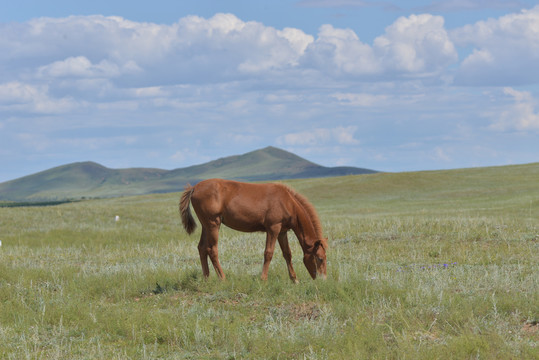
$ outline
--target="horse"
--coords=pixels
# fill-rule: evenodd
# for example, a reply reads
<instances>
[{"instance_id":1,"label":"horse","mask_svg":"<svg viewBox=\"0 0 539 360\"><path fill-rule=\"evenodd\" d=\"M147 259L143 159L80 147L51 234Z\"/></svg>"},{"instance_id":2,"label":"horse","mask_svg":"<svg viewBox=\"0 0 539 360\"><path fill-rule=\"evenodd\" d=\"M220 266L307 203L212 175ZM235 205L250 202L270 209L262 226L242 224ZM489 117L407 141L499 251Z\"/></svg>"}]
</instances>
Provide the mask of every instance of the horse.
<instances>
[{"instance_id":1,"label":"horse","mask_svg":"<svg viewBox=\"0 0 539 360\"><path fill-rule=\"evenodd\" d=\"M286 185L277 183L257 184L219 179L208 179L200 182L194 186L187 184L180 199L179 210L184 229L189 234L193 233L197 225L189 209L191 203L202 227L198 249L204 277L209 277L208 256L219 278L224 280L225 276L218 258L218 241L220 225L223 224L235 230L245 232L266 232L266 241L261 279L267 280L269 265L273 256L276 240L278 241L287 265L289 277L294 283L298 282L292 263L292 256L288 241L287 232L293 230L304 253L303 262L313 280L318 276L326 279L326 251L328 247L327 238L322 237L322 229L319 218L314 207L307 199Z\"/></svg>"}]
</instances>

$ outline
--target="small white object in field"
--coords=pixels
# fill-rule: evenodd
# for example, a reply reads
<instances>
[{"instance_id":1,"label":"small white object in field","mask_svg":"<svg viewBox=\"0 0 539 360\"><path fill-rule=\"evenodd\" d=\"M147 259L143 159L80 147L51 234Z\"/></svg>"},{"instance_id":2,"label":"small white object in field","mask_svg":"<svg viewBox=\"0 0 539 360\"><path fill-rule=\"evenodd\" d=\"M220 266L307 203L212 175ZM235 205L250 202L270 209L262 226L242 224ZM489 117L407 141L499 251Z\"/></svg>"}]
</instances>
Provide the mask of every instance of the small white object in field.
<instances>
[{"instance_id":1,"label":"small white object in field","mask_svg":"<svg viewBox=\"0 0 539 360\"><path fill-rule=\"evenodd\" d=\"M121 219L120 218L117 214L115 217L115 221L117 222Z\"/></svg>"},{"instance_id":2,"label":"small white object in field","mask_svg":"<svg viewBox=\"0 0 539 360\"><path fill-rule=\"evenodd\" d=\"M2 245L2 241L0 239L0 248Z\"/></svg>"}]
</instances>

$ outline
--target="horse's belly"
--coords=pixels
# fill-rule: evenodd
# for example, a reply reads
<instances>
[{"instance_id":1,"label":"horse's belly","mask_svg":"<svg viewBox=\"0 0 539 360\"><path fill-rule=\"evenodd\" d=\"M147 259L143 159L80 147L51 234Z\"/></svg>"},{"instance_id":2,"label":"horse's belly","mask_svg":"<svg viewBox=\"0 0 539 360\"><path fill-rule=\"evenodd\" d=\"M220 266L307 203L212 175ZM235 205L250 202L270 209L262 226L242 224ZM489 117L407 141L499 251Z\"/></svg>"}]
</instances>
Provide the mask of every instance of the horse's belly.
<instances>
[{"instance_id":1,"label":"horse's belly","mask_svg":"<svg viewBox=\"0 0 539 360\"><path fill-rule=\"evenodd\" d=\"M260 231L264 232L266 229L263 223L253 219L245 218L234 216L222 216L222 223L228 227L238 231L247 232L256 232Z\"/></svg>"}]
</instances>

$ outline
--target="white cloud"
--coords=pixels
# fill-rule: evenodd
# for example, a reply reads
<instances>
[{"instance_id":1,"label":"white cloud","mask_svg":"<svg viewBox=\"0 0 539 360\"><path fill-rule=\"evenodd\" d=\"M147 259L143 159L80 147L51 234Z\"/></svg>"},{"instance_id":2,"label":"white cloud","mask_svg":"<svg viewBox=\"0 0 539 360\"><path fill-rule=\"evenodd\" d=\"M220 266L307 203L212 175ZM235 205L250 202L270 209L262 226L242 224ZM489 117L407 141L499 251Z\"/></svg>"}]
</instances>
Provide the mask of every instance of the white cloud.
<instances>
[{"instance_id":1,"label":"white cloud","mask_svg":"<svg viewBox=\"0 0 539 360\"><path fill-rule=\"evenodd\" d=\"M391 24L370 44L363 42L352 29L338 28L328 24L321 26L316 37L294 28L277 29L254 21L244 21L232 14L217 14L210 18L187 16L170 25L129 21L120 17L90 16L73 16L65 18L38 18L25 23L2 24L0 42L0 63L5 70L0 75L0 82L24 81L59 79L107 79L116 87L144 87L208 83L216 84L231 81L257 81L265 86L277 85L310 88L314 84L328 86L343 80L397 81L429 77L451 79L450 67L458 61L456 45L465 48L471 47L471 51L456 70L456 82L466 85L511 85L539 82L539 72L535 71L539 58L539 5L529 10L483 21L447 32L443 17L425 14L400 17ZM468 2L443 3L453 5L469 6ZM83 93L91 90L80 88Z\"/></svg>"},{"instance_id":2,"label":"white cloud","mask_svg":"<svg viewBox=\"0 0 539 360\"><path fill-rule=\"evenodd\" d=\"M358 145L359 141L353 137L357 129L357 126L352 126L344 127L340 126L335 128L319 128L311 130L287 134L282 136L277 139L277 143L281 145L292 146L317 146L334 143L341 145Z\"/></svg>"},{"instance_id":3,"label":"white cloud","mask_svg":"<svg viewBox=\"0 0 539 360\"><path fill-rule=\"evenodd\" d=\"M422 73L439 72L458 60L457 52L444 27L444 17L425 14L399 18L391 25L386 28L386 33L374 40L375 51L387 70L406 73Z\"/></svg>"},{"instance_id":4,"label":"white cloud","mask_svg":"<svg viewBox=\"0 0 539 360\"><path fill-rule=\"evenodd\" d=\"M245 22L231 14L218 14L208 19L190 15L171 25L134 22L118 17L92 16L73 16L65 18L40 18L21 24L7 24L2 27L0 62L11 62L11 66L18 67L17 61L31 59L30 65L36 68L39 75L57 77L106 77L111 78L125 75L121 80L131 82L135 81L149 85L156 83L214 82L240 78L246 73L250 74L295 66L309 43L313 42L313 37L298 29L288 28L280 30L253 21Z\"/></svg>"},{"instance_id":5,"label":"white cloud","mask_svg":"<svg viewBox=\"0 0 539 360\"><path fill-rule=\"evenodd\" d=\"M121 66L108 60L103 60L94 65L85 56L79 56L77 57L69 57L64 60L54 62L51 64L39 67L38 72L38 77L56 77L60 78L65 77L94 78L113 78L125 73L133 73L141 71L140 67L132 60Z\"/></svg>"},{"instance_id":6,"label":"white cloud","mask_svg":"<svg viewBox=\"0 0 539 360\"><path fill-rule=\"evenodd\" d=\"M514 104L510 105L508 109L502 112L496 120L491 126L492 130L503 131L507 130L530 131L539 130L539 113L535 109L537 102L532 96L531 93L524 91L518 91L512 88L508 87L504 89L504 94L511 96L514 100Z\"/></svg>"},{"instance_id":7,"label":"white cloud","mask_svg":"<svg viewBox=\"0 0 539 360\"><path fill-rule=\"evenodd\" d=\"M539 73L536 68L539 61L539 5L529 10L523 10L519 13L509 14L496 19L490 19L483 21L454 30L451 34L451 39L458 45L463 47L472 46L474 51L464 59L457 73L456 82L463 85L508 85L531 84L539 81Z\"/></svg>"},{"instance_id":8,"label":"white cloud","mask_svg":"<svg viewBox=\"0 0 539 360\"><path fill-rule=\"evenodd\" d=\"M330 81L339 81L350 76L368 79L397 79L401 75L412 77L434 76L456 60L456 52L445 31L443 18L426 14L400 18L386 28L385 34L376 38L372 46L361 41L353 30L336 28L331 25L322 25L316 38L296 28L277 29L254 21L244 21L231 14L217 14L208 19L196 16L188 16L171 25L135 22L118 17L92 16L73 16L65 18L39 18L20 24L7 24L2 27L2 39L0 43L0 63L11 70L0 75L0 81L17 81L23 74L26 80L105 79L116 87L148 87L184 84L216 84L231 81L256 80L266 85L275 83L311 88L313 83L330 85ZM90 89L79 88L83 93Z\"/></svg>"},{"instance_id":9,"label":"white cloud","mask_svg":"<svg viewBox=\"0 0 539 360\"><path fill-rule=\"evenodd\" d=\"M440 16L424 14L398 18L392 25L386 28L385 34L378 37L374 40L373 46L363 43L352 29L337 29L330 25L323 25L320 29L317 39L309 45L302 60L304 65L313 67L324 73L341 76L365 76L369 78L381 77L385 78L403 75L410 77L416 76L420 77L436 75L458 60L458 54L444 27L444 19Z\"/></svg>"},{"instance_id":10,"label":"white cloud","mask_svg":"<svg viewBox=\"0 0 539 360\"><path fill-rule=\"evenodd\" d=\"M358 75L370 75L380 73L382 70L370 46L361 42L353 30L349 29L337 29L330 25L323 25L320 29L317 40L308 46L304 57L302 60L304 64L311 66L325 73L339 75L345 74Z\"/></svg>"},{"instance_id":11,"label":"white cloud","mask_svg":"<svg viewBox=\"0 0 539 360\"><path fill-rule=\"evenodd\" d=\"M308 43L313 42L313 37L298 29L285 28L284 30L278 30L253 21L245 22L230 14L217 14L209 19L193 16L187 17L180 20L177 27L177 43L174 49L176 54L192 65L194 59L198 64L207 65L206 70L210 69L214 75L221 73L228 76L239 76L243 73L255 73L271 69L280 69L294 65L302 54Z\"/></svg>"},{"instance_id":12,"label":"white cloud","mask_svg":"<svg viewBox=\"0 0 539 360\"><path fill-rule=\"evenodd\" d=\"M42 85L34 85L16 81L0 84L0 113L5 112L20 112L28 114L47 114L64 113L74 109L78 106L75 101L67 97L57 98L50 96L48 86Z\"/></svg>"}]
</instances>

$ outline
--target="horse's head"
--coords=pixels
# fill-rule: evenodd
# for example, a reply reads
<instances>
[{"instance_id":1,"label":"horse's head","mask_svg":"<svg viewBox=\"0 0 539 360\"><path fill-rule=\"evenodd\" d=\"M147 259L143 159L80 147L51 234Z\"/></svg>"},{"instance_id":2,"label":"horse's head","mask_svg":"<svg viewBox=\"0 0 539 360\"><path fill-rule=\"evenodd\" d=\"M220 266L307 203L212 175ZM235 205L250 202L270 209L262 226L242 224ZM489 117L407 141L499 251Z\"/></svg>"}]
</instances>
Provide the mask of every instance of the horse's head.
<instances>
[{"instance_id":1,"label":"horse's head","mask_svg":"<svg viewBox=\"0 0 539 360\"><path fill-rule=\"evenodd\" d=\"M306 267L310 275L314 280L318 276L325 279L327 275L326 264L326 250L328 246L327 243L327 238L316 241L313 247L309 251L305 252L303 260Z\"/></svg>"}]
</instances>

